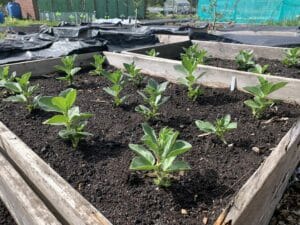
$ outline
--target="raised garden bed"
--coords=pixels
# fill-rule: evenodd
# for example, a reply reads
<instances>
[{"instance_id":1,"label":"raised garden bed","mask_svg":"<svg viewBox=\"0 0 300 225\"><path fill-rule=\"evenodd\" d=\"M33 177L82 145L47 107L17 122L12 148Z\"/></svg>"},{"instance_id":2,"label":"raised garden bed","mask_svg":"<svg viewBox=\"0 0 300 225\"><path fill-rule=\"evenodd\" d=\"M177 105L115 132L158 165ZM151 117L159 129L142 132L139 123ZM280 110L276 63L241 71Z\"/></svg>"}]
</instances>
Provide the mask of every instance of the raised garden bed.
<instances>
[{"instance_id":1,"label":"raised garden bed","mask_svg":"<svg viewBox=\"0 0 300 225\"><path fill-rule=\"evenodd\" d=\"M169 77L175 81L182 76L182 72L178 70L174 67L182 63L178 60L168 59L179 53L177 52L182 52L184 47L186 48L190 46L192 42L183 42L181 43L176 43L156 46L145 48L135 49L124 53L128 55L127 60L132 60L136 61L138 66L142 68L144 72L155 76L161 74ZM236 88L242 91L244 86L251 86L256 84L258 74L248 72L229 69L204 65L198 65L198 73L205 73L199 80L200 83L206 86L215 87L229 87L234 82L236 82ZM281 81L288 82L288 85L271 95L271 97L287 101L300 103L299 93L300 85L300 80L298 79L269 75L265 75L268 80L273 82L277 82ZM230 49L225 43L203 42L201 40L201 47L209 48L208 51L212 54L219 55L223 54L223 57L235 57L234 52L238 52L246 47L247 45L228 44L233 46ZM278 48L255 46L251 46L251 48L263 55L269 55L272 59L282 57L284 53L284 49ZM114 65L120 67L123 65L118 62L118 58L123 58L120 60L125 60L125 56L120 57L117 55L112 55ZM151 57L144 54L151 49L155 49L159 54L160 57ZM193 41L193 43L199 44L199 41ZM219 46L219 48L213 46Z\"/></svg>"},{"instance_id":2,"label":"raised garden bed","mask_svg":"<svg viewBox=\"0 0 300 225\"><path fill-rule=\"evenodd\" d=\"M44 203L31 188L21 176L18 172L1 151L0 153L0 162L1 166L0 177L0 198L5 202L5 206L0 201L0 220L1 224L15 224L12 218L20 225L39 225L43 224L56 225L61 225L61 224ZM11 213L10 215L6 209L7 208Z\"/></svg>"},{"instance_id":3,"label":"raised garden bed","mask_svg":"<svg viewBox=\"0 0 300 225\"><path fill-rule=\"evenodd\" d=\"M185 42L169 43L169 44L150 47L135 49L129 52L135 53L142 54L146 55L146 52L153 48L160 53L158 57L175 60L180 60L180 55L185 52L183 48L187 48L193 44L198 44L199 48L206 50L209 57L205 63L205 65L236 70L238 70L238 66L236 62L235 63L235 58L238 54L240 50L254 50L255 62L261 65L269 65L268 71L271 75L278 76L300 79L300 69L296 67L288 67L282 63L284 56L284 52L288 49L284 48L272 47L256 46L240 44L235 44L215 42L201 41L187 41Z\"/></svg>"},{"instance_id":4,"label":"raised garden bed","mask_svg":"<svg viewBox=\"0 0 300 225\"><path fill-rule=\"evenodd\" d=\"M137 88L129 84L124 93L131 95L122 107L113 107L110 97L101 90L110 84L102 77L93 77L85 73L78 76L75 83L78 90L78 98L76 103L82 111L94 114L86 129L95 135L81 143L77 151L72 150L71 145L57 138L57 128L41 124L53 114L37 111L29 115L23 106L1 102L0 120L4 123L79 192L107 217L114 224L197 224L207 218L211 225L224 208L234 199L235 203L228 216L228 220L233 220L232 224L265 224L270 217L274 205L284 190L286 179L294 168L295 161L300 160L297 151L300 136L299 125L293 126L300 114L299 106L280 103L277 110L269 110L261 122L251 117L251 111L242 103L251 96L237 91L231 92L227 89L215 89L205 88L205 94L194 104L187 98L185 88L171 83L166 94L170 99L162 109L160 117L150 123L157 130L165 125L180 131L180 138L187 141L193 145L193 149L183 157L191 164L192 170L178 177L171 187L167 189L157 188L145 174L130 172L128 168L133 156L128 147L128 143L138 143L142 135L140 124L144 121L142 116L134 111L135 106L141 102L141 98L136 94ZM226 136L229 143L234 145L225 145L213 136L199 137L200 132L193 123L197 119L213 120L228 112L240 127ZM40 85L41 94L57 95L68 87L55 79L56 73L46 78L36 78L32 82ZM244 215L252 215L253 207L259 209L255 196L265 200L264 204L271 204L271 208L265 211L265 218L256 218L246 223ZM53 207L63 207L79 197L78 195L70 195L58 206L54 205L55 200L49 199L50 191L44 195ZM16 156L23 157L13 149L3 149L13 161ZM44 188L48 185L53 188L48 180L59 178L44 177L47 184L39 183L36 188ZM281 168L282 163L292 158L289 167ZM0 138L9 147L8 134ZM25 170L26 161L17 163L21 170ZM106 53L110 64L114 54ZM251 150L255 146L261 150L260 154ZM274 193L264 193L270 187L274 188ZM62 218L67 214L56 209ZM32 177L31 171L24 171L25 175ZM124 57L123 62L130 61L130 57ZM274 117L278 118L271 122L266 121ZM176 77L166 77L173 82ZM104 220L98 224L109 224ZM269 155L279 143L279 146ZM267 161L260 165L267 157ZM40 174L34 179L39 179ZM86 210L81 208L81 213Z\"/></svg>"}]
</instances>

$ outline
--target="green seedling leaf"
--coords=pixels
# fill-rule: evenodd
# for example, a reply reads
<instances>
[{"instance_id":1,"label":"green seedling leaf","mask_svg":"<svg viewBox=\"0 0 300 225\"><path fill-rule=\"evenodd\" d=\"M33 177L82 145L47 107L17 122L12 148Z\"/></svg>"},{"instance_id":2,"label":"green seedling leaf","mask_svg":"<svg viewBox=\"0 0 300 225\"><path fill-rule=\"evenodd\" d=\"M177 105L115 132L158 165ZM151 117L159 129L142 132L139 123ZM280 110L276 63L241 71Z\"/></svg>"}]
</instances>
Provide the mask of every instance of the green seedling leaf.
<instances>
[{"instance_id":1,"label":"green seedling leaf","mask_svg":"<svg viewBox=\"0 0 300 225\"><path fill-rule=\"evenodd\" d=\"M256 118L260 118L266 109L274 105L274 101L270 99L268 99L268 96L272 93L282 88L287 85L287 82L283 82L273 83L269 82L265 77L261 76L258 77L259 85L250 87L244 87L244 90L248 92L255 97L251 100L248 100L243 103L252 109L252 113Z\"/></svg>"},{"instance_id":2,"label":"green seedling leaf","mask_svg":"<svg viewBox=\"0 0 300 225\"><path fill-rule=\"evenodd\" d=\"M123 89L124 89L125 83L123 79L124 78L122 72L123 71L118 70L112 73L104 73L104 75L107 79L111 81L113 85L110 87L103 88L103 90L114 98L114 102L115 106L118 106L122 104L126 100L127 96L123 96L123 97L120 96Z\"/></svg>"},{"instance_id":3,"label":"green seedling leaf","mask_svg":"<svg viewBox=\"0 0 300 225\"><path fill-rule=\"evenodd\" d=\"M77 96L77 91L74 89L68 89L62 92L61 92L59 96L53 97L40 97L37 104L46 111L55 112L59 113L59 115L56 115L49 119L44 122L44 124L59 126L64 126L66 129L60 130L58 135L62 138L66 140L71 140L73 148L77 148L80 140L88 136L93 135L84 131L85 127L87 124L87 119L91 118L94 115L87 113L80 113L79 107L73 106L76 100Z\"/></svg>"},{"instance_id":4,"label":"green seedling leaf","mask_svg":"<svg viewBox=\"0 0 300 225\"><path fill-rule=\"evenodd\" d=\"M31 86L29 81L31 76L31 73L25 73L19 78L15 78L15 82L11 81L8 81L4 82L4 88L8 89L10 92L14 94L14 96L10 96L4 100L7 101L15 103L22 103L26 105L26 107L29 111L30 112L38 106L34 102L35 97L33 96L34 92L38 89L38 86ZM15 74L11 76L15 77Z\"/></svg>"},{"instance_id":5,"label":"green seedling leaf","mask_svg":"<svg viewBox=\"0 0 300 225\"><path fill-rule=\"evenodd\" d=\"M247 71L255 66L253 51L251 50L241 50L237 56L235 58L237 64L239 69L242 70Z\"/></svg>"},{"instance_id":6,"label":"green seedling leaf","mask_svg":"<svg viewBox=\"0 0 300 225\"><path fill-rule=\"evenodd\" d=\"M68 81L69 86L70 85L73 85L73 82L75 74L79 72L82 69L79 67L75 67L75 61L77 56L75 55L71 55L73 56L67 56L62 58L62 60L61 60L63 65L58 65L54 67L57 69L57 70L62 72L65 73L65 77L56 78L59 80Z\"/></svg>"},{"instance_id":7,"label":"green seedling leaf","mask_svg":"<svg viewBox=\"0 0 300 225\"><path fill-rule=\"evenodd\" d=\"M166 90L169 83L170 82L164 82L160 84L151 78L143 92L138 91L139 95L143 96L144 103L147 105L140 105L135 108L136 112L141 113L146 119L147 120L157 117L159 114L159 108L168 101L169 97L163 97L163 94Z\"/></svg>"},{"instance_id":8,"label":"green seedling leaf","mask_svg":"<svg viewBox=\"0 0 300 225\"><path fill-rule=\"evenodd\" d=\"M91 70L91 75L95 75L99 76L103 75L104 70L103 67L104 62L105 64L106 58L107 57L100 55L94 55L94 57L93 55L94 61L95 62L90 64L95 68L92 72Z\"/></svg>"},{"instance_id":9,"label":"green seedling leaf","mask_svg":"<svg viewBox=\"0 0 300 225\"><path fill-rule=\"evenodd\" d=\"M197 127L202 131L208 133L215 134L223 143L227 144L227 143L224 137L226 133L230 132L229 131L237 128L237 123L235 122L231 122L231 116L228 114L221 118L216 120L214 123L211 123L206 121L198 120L195 122Z\"/></svg>"},{"instance_id":10,"label":"green seedling leaf","mask_svg":"<svg viewBox=\"0 0 300 225\"><path fill-rule=\"evenodd\" d=\"M143 127L144 135L142 139L143 145L130 144L129 147L137 156L133 158L130 166L130 170L140 170L153 171L155 177L153 181L157 186L167 187L171 185L171 173L190 169L189 165L183 161L176 161L177 156L181 155L190 150L192 146L188 143L184 141L177 140L179 133L174 131L174 130L166 127L160 130L158 137L152 127L145 123L141 126Z\"/></svg>"}]
</instances>

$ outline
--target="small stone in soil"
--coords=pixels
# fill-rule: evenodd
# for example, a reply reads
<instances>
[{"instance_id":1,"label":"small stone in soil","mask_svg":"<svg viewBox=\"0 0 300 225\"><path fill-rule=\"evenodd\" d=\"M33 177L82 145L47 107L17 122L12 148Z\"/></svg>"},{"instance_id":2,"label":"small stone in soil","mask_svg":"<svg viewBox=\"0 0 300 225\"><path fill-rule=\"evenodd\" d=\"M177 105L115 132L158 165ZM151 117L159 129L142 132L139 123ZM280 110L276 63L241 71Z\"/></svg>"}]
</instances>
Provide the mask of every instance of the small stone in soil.
<instances>
[{"instance_id":1,"label":"small stone in soil","mask_svg":"<svg viewBox=\"0 0 300 225\"><path fill-rule=\"evenodd\" d=\"M181 209L181 214L183 215L187 215L188 213L189 212L185 209Z\"/></svg>"}]
</instances>

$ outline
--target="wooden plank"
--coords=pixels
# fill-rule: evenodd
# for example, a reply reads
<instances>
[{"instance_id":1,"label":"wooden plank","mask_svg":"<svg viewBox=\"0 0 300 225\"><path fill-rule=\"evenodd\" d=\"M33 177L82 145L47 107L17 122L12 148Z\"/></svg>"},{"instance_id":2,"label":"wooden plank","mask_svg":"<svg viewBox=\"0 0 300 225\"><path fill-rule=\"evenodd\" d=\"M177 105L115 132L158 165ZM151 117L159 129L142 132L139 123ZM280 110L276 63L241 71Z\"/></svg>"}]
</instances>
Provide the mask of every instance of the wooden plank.
<instances>
[{"instance_id":1,"label":"wooden plank","mask_svg":"<svg viewBox=\"0 0 300 225\"><path fill-rule=\"evenodd\" d=\"M242 50L253 50L256 58L267 58L273 60L281 60L284 58L286 49L288 48L262 46L242 44L227 43L210 41L204 41L194 40L190 41L186 40L181 42L173 41L175 38L172 34L169 41L167 36L165 37L161 36L161 45L156 45L129 50L129 52L144 54L147 51L153 48L160 53L159 57L168 58L172 59L173 57L178 58L183 51L182 47L188 47L192 44L198 44L200 49L205 49L208 53L209 56L217 58L234 60L236 55ZM163 44L165 39L167 44Z\"/></svg>"},{"instance_id":2,"label":"wooden plank","mask_svg":"<svg viewBox=\"0 0 300 225\"><path fill-rule=\"evenodd\" d=\"M189 36L185 35L187 36L181 35L169 35L163 34L160 34L156 35L158 38L160 42L161 43L166 44L182 42L189 41Z\"/></svg>"},{"instance_id":3,"label":"wooden plank","mask_svg":"<svg viewBox=\"0 0 300 225\"><path fill-rule=\"evenodd\" d=\"M217 58L234 60L237 54L242 50L253 50L256 58L265 58L275 60L281 60L283 59L285 54L284 54L287 49L288 48L273 47L261 46L253 45L239 44L227 43L219 42L207 41L203 41L193 40L192 43L197 44L199 45L199 49L204 49L208 51L208 55Z\"/></svg>"},{"instance_id":4,"label":"wooden plank","mask_svg":"<svg viewBox=\"0 0 300 225\"><path fill-rule=\"evenodd\" d=\"M74 225L111 225L111 223L93 206L85 199L39 157L23 142L0 121L0 150L12 160L18 169L26 179L30 181L32 186L31 186L39 195L46 203L48 207L55 211L55 215L65 222L63 224Z\"/></svg>"},{"instance_id":5,"label":"wooden plank","mask_svg":"<svg viewBox=\"0 0 300 225\"><path fill-rule=\"evenodd\" d=\"M183 53L183 48L187 48L188 47L192 44L191 41L186 41L182 42L173 43L165 44L161 44L150 46L132 49L130 50L124 51L126 54L126 52L130 52L140 54L146 55L146 52L152 49L155 49L157 53L158 51L159 53L159 57L166 58L176 58L180 56L180 53Z\"/></svg>"},{"instance_id":6,"label":"wooden plank","mask_svg":"<svg viewBox=\"0 0 300 225\"><path fill-rule=\"evenodd\" d=\"M118 68L123 68L123 63L130 63L134 61L137 67L142 69L143 73L158 77L165 78L170 81L176 83L178 79L184 76L181 72L176 70L175 66L180 64L180 62L176 60L172 60L155 57L151 57L139 54L132 53L120 54L116 53L104 52L110 64ZM257 80L258 75L253 73L233 70L202 65L199 65L197 72L199 74L205 72L204 76L199 79L199 83L205 86L216 88L229 88L232 82L234 76L236 79L236 86L238 90L243 91L243 87L257 85L258 81ZM298 79L287 78L275 76L265 75L268 80L272 82L278 82L283 81L288 83L285 87L277 91L270 95L270 98L277 99L292 103L296 102L300 104L300 80Z\"/></svg>"},{"instance_id":7,"label":"wooden plank","mask_svg":"<svg viewBox=\"0 0 300 225\"><path fill-rule=\"evenodd\" d=\"M31 72L33 77L34 76L39 76L48 74L53 73L57 71L54 67L54 66L59 65L61 65L61 57L59 58L54 58L39 60L29 61L18 63L8 64L6 64L10 66L10 71L16 71L18 75L21 75L27 72ZM76 66L80 66L82 67L89 66L91 62L92 58L95 53L87 53L85 54L81 54L77 56L76 62ZM3 67L7 65L5 65L1 65L0 67Z\"/></svg>"},{"instance_id":8,"label":"wooden plank","mask_svg":"<svg viewBox=\"0 0 300 225\"><path fill-rule=\"evenodd\" d=\"M223 224L229 224L230 220L232 225L268 225L276 207L280 200L287 186L289 179L300 161L300 119L290 130L281 141L277 147L240 190L235 198L232 206Z\"/></svg>"},{"instance_id":9,"label":"wooden plank","mask_svg":"<svg viewBox=\"0 0 300 225\"><path fill-rule=\"evenodd\" d=\"M3 155L4 154L0 153L0 163L1 167L0 172L0 197L8 209L18 225L62 225L54 216L45 205L31 189L19 174Z\"/></svg>"},{"instance_id":10,"label":"wooden plank","mask_svg":"<svg viewBox=\"0 0 300 225\"><path fill-rule=\"evenodd\" d=\"M232 34L239 35L256 36L253 38L259 38L259 36L271 36L290 37L298 37L299 35L295 28L295 31L281 31L269 30L271 31L265 30L259 30L255 31L251 30L227 31L215 31L211 33L217 35Z\"/></svg>"}]
</instances>

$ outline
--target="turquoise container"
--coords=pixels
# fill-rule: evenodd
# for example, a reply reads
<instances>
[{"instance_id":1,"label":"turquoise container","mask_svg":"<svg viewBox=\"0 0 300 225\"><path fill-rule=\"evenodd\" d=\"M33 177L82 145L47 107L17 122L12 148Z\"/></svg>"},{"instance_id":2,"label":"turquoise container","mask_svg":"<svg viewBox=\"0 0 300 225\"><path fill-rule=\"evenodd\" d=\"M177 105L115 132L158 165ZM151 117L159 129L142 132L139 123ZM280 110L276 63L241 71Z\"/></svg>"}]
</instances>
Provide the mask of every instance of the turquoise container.
<instances>
[{"instance_id":1,"label":"turquoise container","mask_svg":"<svg viewBox=\"0 0 300 225\"><path fill-rule=\"evenodd\" d=\"M9 2L6 7L8 14L10 17L18 19L22 19L22 14L20 4L15 2Z\"/></svg>"}]
</instances>

